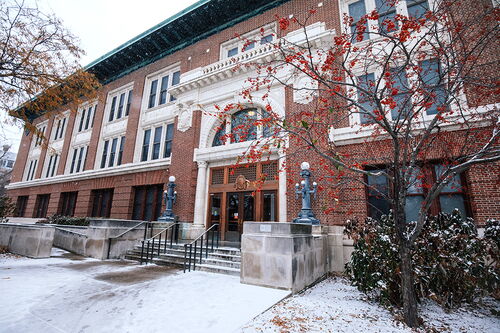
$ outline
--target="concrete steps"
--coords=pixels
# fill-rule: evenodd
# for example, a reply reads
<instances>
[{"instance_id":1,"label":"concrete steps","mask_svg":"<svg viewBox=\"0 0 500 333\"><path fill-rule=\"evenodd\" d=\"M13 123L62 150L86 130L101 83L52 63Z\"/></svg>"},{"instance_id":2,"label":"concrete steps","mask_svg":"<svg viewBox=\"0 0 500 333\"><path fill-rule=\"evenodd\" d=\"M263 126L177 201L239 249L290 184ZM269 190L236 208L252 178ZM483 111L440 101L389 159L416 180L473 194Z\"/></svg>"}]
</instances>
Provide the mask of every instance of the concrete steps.
<instances>
[{"instance_id":1,"label":"concrete steps","mask_svg":"<svg viewBox=\"0 0 500 333\"><path fill-rule=\"evenodd\" d=\"M225 246L213 250L211 253L209 248L208 256L203 250L203 255L200 263L200 257L199 248L197 252L196 265L191 262L191 269L195 268L197 270L236 276L240 276L241 258L241 253L239 248ZM159 265L171 265L183 268L185 252L183 244L173 244L171 249L168 242L166 250L163 242L159 245L160 251L158 256L158 243L155 244L153 258L149 262ZM137 261L141 261L141 245L137 245L135 248L127 252L123 258ZM144 249L144 257L146 257L146 246Z\"/></svg>"}]
</instances>

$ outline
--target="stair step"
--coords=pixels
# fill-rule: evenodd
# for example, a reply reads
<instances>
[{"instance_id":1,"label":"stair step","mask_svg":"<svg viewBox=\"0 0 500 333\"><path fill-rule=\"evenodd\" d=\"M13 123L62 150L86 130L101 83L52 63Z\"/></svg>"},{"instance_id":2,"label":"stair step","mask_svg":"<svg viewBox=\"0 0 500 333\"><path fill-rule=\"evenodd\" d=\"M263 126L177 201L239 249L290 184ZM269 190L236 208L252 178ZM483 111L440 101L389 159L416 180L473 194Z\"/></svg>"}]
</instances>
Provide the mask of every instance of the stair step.
<instances>
[{"instance_id":1,"label":"stair step","mask_svg":"<svg viewBox=\"0 0 500 333\"><path fill-rule=\"evenodd\" d=\"M214 253L209 253L208 257L211 259L216 259L230 261L237 262L241 262L241 255L235 255L213 252Z\"/></svg>"},{"instance_id":2,"label":"stair step","mask_svg":"<svg viewBox=\"0 0 500 333\"><path fill-rule=\"evenodd\" d=\"M196 266L196 270L204 271L208 272L225 274L227 275L240 276L240 269L237 269L228 267L224 267L206 264L197 264Z\"/></svg>"},{"instance_id":3,"label":"stair step","mask_svg":"<svg viewBox=\"0 0 500 333\"><path fill-rule=\"evenodd\" d=\"M203 263L206 264L224 267L234 268L236 269L240 269L241 264L240 262L230 261L215 259L207 258L209 259L203 259Z\"/></svg>"}]
</instances>

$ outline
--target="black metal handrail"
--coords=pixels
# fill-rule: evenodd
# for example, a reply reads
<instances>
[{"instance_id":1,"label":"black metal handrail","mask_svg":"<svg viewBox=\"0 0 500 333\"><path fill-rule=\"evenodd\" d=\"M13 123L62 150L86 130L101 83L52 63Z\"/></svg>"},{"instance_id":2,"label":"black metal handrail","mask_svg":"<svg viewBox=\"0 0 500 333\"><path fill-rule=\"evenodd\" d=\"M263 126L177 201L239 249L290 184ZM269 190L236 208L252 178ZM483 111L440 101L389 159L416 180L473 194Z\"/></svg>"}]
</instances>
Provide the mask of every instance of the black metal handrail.
<instances>
[{"instance_id":1,"label":"black metal handrail","mask_svg":"<svg viewBox=\"0 0 500 333\"><path fill-rule=\"evenodd\" d=\"M146 238L146 233L141 245L141 255L140 264L144 263L144 254L145 242L146 244L146 254L145 263L152 261L156 249L159 256L161 252L161 247L162 235L164 235L164 247L163 252L166 252L168 240L167 239L169 235L169 229L170 231L170 244L169 248L172 248L175 240L176 245L178 243L179 235L179 227L180 223L175 222L154 235L147 239ZM158 244L156 246L156 240L158 240ZM151 251L149 250L151 245Z\"/></svg>"},{"instance_id":2,"label":"black metal handrail","mask_svg":"<svg viewBox=\"0 0 500 333\"><path fill-rule=\"evenodd\" d=\"M219 225L220 224L216 223L211 226L199 236L191 242L184 245L184 261L183 268L184 274L186 271L186 266L189 272L191 269L191 263L193 263L193 270L195 270L197 258L197 254L198 242L200 242L200 264L202 263L203 255L204 239L205 241L205 258L209 257L208 256L209 240L211 240L210 245L212 252L214 247L218 248L220 235L219 229ZM193 250L193 244L194 246L194 253Z\"/></svg>"},{"instance_id":3,"label":"black metal handrail","mask_svg":"<svg viewBox=\"0 0 500 333\"><path fill-rule=\"evenodd\" d=\"M111 247L112 240L120 238L129 232L134 230L138 228L140 226L144 224L146 224L145 229L145 236L146 234L148 223L147 221L144 221L139 223L133 227L130 228L118 235L114 237L109 237L108 240L108 244L107 259L109 259L109 258Z\"/></svg>"}]
</instances>

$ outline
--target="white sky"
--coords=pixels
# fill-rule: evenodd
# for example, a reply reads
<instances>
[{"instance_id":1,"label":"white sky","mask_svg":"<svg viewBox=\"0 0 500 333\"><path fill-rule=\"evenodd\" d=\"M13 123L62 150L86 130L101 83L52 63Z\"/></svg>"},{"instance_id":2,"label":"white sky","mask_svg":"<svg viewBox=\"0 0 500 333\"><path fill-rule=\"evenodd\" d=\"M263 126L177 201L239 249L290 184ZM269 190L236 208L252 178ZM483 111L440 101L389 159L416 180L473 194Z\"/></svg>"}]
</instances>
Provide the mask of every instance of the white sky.
<instances>
[{"instance_id":1,"label":"white sky","mask_svg":"<svg viewBox=\"0 0 500 333\"><path fill-rule=\"evenodd\" d=\"M80 39L78 44L85 50L86 54L81 60L82 67L127 41L196 2L197 0L87 0L30 0L31 4L37 2L42 12L52 12L63 21L64 26ZM22 128L4 124L0 129L0 136L4 138L7 143L12 145L11 151L16 152L18 150L22 132Z\"/></svg>"}]
</instances>

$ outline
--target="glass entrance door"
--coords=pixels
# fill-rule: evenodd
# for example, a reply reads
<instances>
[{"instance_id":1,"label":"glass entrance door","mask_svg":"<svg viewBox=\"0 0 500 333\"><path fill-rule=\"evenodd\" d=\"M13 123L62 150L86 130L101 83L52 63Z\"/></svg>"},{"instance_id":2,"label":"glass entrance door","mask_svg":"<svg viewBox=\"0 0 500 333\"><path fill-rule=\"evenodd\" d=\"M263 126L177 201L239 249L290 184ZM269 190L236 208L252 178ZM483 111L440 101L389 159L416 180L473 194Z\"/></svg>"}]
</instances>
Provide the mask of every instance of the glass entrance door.
<instances>
[{"instance_id":1,"label":"glass entrance door","mask_svg":"<svg viewBox=\"0 0 500 333\"><path fill-rule=\"evenodd\" d=\"M254 197L251 192L231 192L227 194L227 203L226 205L227 209L226 218L227 220L225 232L225 240L232 241L240 241L240 237L243 227L243 222L248 221L255 221L255 204Z\"/></svg>"}]
</instances>

